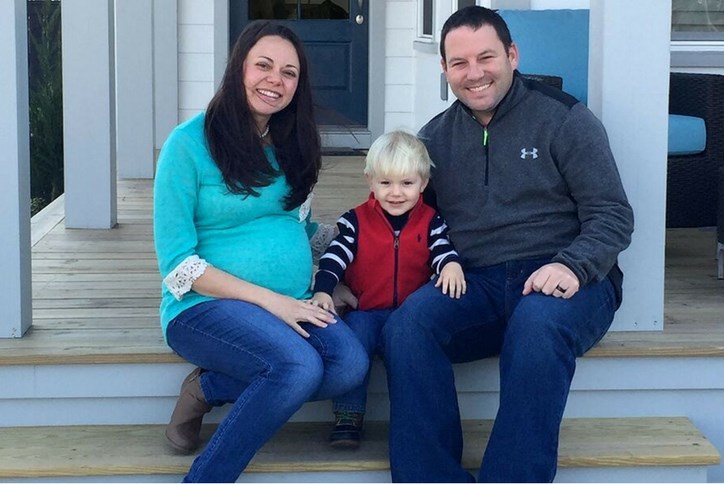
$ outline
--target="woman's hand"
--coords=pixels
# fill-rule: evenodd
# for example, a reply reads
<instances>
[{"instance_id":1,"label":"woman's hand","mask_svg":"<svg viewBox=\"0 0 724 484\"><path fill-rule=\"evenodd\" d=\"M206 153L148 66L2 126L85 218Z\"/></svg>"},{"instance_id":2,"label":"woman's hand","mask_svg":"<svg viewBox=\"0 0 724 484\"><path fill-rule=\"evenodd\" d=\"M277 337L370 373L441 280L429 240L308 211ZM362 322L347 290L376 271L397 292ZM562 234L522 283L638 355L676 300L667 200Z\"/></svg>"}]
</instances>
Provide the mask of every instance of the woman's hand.
<instances>
[{"instance_id":1,"label":"woman's hand","mask_svg":"<svg viewBox=\"0 0 724 484\"><path fill-rule=\"evenodd\" d=\"M323 328L336 322L335 316L322 308L275 292L237 278L210 265L203 274L194 282L192 287L194 291L204 295L219 298L237 299L255 304L276 316L305 338L309 337L308 333L302 329L299 322L307 322Z\"/></svg>"},{"instance_id":2,"label":"woman's hand","mask_svg":"<svg viewBox=\"0 0 724 484\"><path fill-rule=\"evenodd\" d=\"M434 287L442 287L442 294L448 294L452 298L458 299L466 293L466 282L464 276L463 270L460 264L456 262L450 262L445 265L441 271L437 281Z\"/></svg>"},{"instance_id":3,"label":"woman's hand","mask_svg":"<svg viewBox=\"0 0 724 484\"><path fill-rule=\"evenodd\" d=\"M330 324L336 323L336 319L333 313L307 301L302 301L275 293L272 293L266 300L262 307L283 321L303 337L307 338L311 335L303 329L299 323L303 322L307 322L321 328L325 328Z\"/></svg>"}]
</instances>

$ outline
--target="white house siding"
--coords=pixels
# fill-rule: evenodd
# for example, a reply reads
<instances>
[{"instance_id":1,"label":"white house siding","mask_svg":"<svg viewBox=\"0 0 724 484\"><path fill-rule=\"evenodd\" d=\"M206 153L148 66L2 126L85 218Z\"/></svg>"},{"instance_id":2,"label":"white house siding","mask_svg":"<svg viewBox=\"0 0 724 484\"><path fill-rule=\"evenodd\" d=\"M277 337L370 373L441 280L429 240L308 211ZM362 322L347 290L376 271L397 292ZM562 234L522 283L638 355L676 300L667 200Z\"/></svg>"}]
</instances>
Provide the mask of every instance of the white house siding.
<instances>
[{"instance_id":1,"label":"white house siding","mask_svg":"<svg viewBox=\"0 0 724 484\"><path fill-rule=\"evenodd\" d=\"M178 7L178 62L179 76L178 80L179 102L179 122L185 121L205 109L214 92L214 0L179 0Z\"/></svg>"}]
</instances>

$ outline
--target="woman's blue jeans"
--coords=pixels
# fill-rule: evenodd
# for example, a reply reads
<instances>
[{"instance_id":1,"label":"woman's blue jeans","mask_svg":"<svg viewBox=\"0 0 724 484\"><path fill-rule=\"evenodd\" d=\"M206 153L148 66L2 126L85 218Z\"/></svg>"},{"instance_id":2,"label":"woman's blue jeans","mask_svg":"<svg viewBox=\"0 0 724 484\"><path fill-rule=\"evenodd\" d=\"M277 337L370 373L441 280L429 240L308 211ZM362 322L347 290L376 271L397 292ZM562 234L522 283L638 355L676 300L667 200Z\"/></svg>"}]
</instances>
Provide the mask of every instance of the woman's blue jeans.
<instances>
[{"instance_id":1,"label":"woman's blue jeans","mask_svg":"<svg viewBox=\"0 0 724 484\"><path fill-rule=\"evenodd\" d=\"M364 348L371 364L375 355L380 352L381 344L381 331L388 317L392 313L392 309L382 309L378 310L354 310L345 314L345 322L354 333ZM366 413L367 392L370 372L368 371L363 383L350 391L334 399L333 404L334 411L344 411L362 413Z\"/></svg>"},{"instance_id":2,"label":"woman's blue jeans","mask_svg":"<svg viewBox=\"0 0 724 484\"><path fill-rule=\"evenodd\" d=\"M461 465L463 439L452 363L471 361L500 354L500 396L499 407L478 477L480 482L551 482L556 474L559 430L575 368L575 360L598 341L610 327L617 304L612 284L607 279L587 284L570 299L566 300L538 293L522 296L522 286L530 274L550 260L506 262L483 269L466 271L467 293L460 299L451 299L430 283L413 293L388 319L382 334L391 405L390 426L390 457L393 482L468 482L474 479Z\"/></svg>"},{"instance_id":3,"label":"woman's blue jeans","mask_svg":"<svg viewBox=\"0 0 724 484\"><path fill-rule=\"evenodd\" d=\"M232 407L215 432L204 450L194 461L184 482L234 482L255 454L306 401L328 399L347 392L362 382L368 370L368 356L353 333L341 320L322 329L306 322L303 327L311 336L305 339L275 316L253 304L236 300L220 299L199 304L186 310L170 322L167 331L168 343L182 358L206 370L201 374L200 383L208 404L215 406L231 403Z\"/></svg>"}]
</instances>

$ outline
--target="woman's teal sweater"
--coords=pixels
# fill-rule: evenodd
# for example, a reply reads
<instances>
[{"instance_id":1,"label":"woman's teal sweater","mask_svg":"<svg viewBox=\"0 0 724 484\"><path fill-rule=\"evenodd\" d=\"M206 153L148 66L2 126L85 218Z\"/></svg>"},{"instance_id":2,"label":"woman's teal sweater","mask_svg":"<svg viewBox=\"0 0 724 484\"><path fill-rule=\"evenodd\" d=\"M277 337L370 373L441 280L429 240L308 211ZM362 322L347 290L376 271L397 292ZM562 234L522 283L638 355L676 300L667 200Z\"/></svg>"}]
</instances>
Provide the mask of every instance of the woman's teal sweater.
<instances>
[{"instance_id":1,"label":"woman's teal sweater","mask_svg":"<svg viewBox=\"0 0 724 484\"><path fill-rule=\"evenodd\" d=\"M290 189L283 174L267 187L257 188L258 196L248 196L233 194L227 189L220 171L210 155L204 135L204 114L202 113L175 128L163 146L158 162L154 187L154 239L160 272L163 279L188 258L195 255L217 268L246 281L295 298L309 298L312 273L312 260L309 238L316 229L316 224L309 224L309 202L290 211L284 209L283 200ZM162 282L161 323L164 335L169 322L188 307L213 299L190 290L179 301ZM272 147L266 147L265 151L271 164L277 167L277 161Z\"/></svg>"}]
</instances>

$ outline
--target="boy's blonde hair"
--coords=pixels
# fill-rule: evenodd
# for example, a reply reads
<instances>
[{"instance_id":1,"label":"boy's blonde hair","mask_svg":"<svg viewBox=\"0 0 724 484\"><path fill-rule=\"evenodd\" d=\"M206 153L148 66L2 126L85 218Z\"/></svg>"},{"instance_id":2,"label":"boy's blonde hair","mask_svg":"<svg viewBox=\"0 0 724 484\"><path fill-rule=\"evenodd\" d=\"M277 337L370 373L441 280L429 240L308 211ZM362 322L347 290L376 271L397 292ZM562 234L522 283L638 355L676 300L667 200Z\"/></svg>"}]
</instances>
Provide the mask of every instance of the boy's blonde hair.
<instances>
[{"instance_id":1,"label":"boy's blonde hair","mask_svg":"<svg viewBox=\"0 0 724 484\"><path fill-rule=\"evenodd\" d=\"M375 140L368 151L364 170L364 174L371 177L378 176L404 176L415 172L424 180L429 179L431 169L434 165L431 160L424 144L413 134L407 131L398 129L389 132L382 135Z\"/></svg>"}]
</instances>

